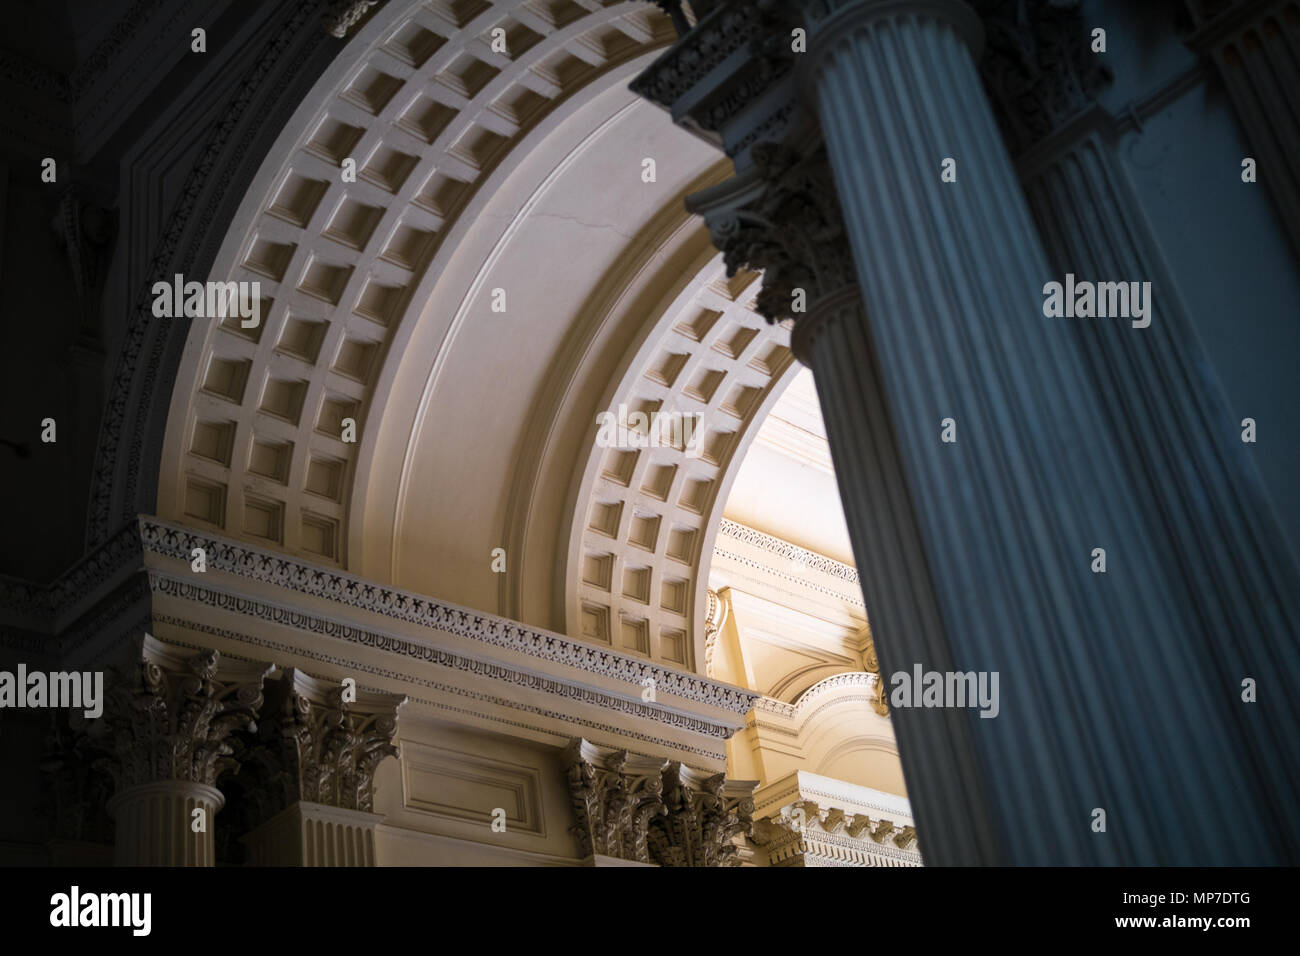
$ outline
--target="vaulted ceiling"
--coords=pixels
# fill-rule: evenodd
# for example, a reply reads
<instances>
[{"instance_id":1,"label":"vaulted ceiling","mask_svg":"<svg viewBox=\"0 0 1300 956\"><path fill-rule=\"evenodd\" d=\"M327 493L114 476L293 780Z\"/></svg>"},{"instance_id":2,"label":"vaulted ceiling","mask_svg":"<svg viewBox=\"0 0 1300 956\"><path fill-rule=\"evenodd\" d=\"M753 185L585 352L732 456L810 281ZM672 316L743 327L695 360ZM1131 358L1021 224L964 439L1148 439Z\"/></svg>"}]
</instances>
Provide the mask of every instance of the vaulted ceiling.
<instances>
[{"instance_id":1,"label":"vaulted ceiling","mask_svg":"<svg viewBox=\"0 0 1300 956\"><path fill-rule=\"evenodd\" d=\"M250 331L233 320L194 323L173 397L159 485L159 513L473 608L488 610L691 669L700 658L705 564L739 461L795 370L786 332L753 312L757 275L727 276L702 224L685 212L684 197L727 176L730 162L628 91L627 83L673 39L671 25L651 5L623 2L580 6L567 0L391 2L368 19L305 101L266 158L220 251L211 278L260 282L264 322ZM596 415L619 405L702 414L701 454L598 447ZM357 422L357 441L345 441L344 420ZM492 36L505 36L507 52L492 49ZM355 182L342 173L355 160Z\"/></svg>"}]
</instances>

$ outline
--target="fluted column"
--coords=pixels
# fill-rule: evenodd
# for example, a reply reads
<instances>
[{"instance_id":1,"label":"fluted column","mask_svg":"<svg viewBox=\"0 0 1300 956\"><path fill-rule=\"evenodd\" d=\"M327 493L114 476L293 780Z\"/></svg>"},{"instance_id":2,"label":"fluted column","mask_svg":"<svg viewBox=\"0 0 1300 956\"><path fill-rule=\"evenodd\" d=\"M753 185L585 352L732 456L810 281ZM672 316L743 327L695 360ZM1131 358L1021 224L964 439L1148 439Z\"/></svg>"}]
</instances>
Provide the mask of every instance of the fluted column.
<instances>
[{"instance_id":1,"label":"fluted column","mask_svg":"<svg viewBox=\"0 0 1300 956\"><path fill-rule=\"evenodd\" d=\"M996 719L982 719L973 710L890 708L924 851L930 863L1268 863L1295 859L1294 823L1280 823L1260 792L1258 753L1243 747L1238 676L1198 625L1168 548L1155 540L1139 465L1099 396L1078 331L1044 315L1044 285L1059 277L1051 268L974 66L983 34L975 13L959 0L850 0L781 4L738 0L710 5L695 28L638 79L633 88L671 109L676 121L734 156L738 176L687 201L705 216L731 270L743 264L764 271L760 312L795 321L794 348L815 374L883 675L911 668L999 673L1002 699ZM834 182L824 188L816 175L818 134L789 102L794 88L816 109ZM800 55L789 43L792 24L808 28L808 52ZM1227 839L1197 840L1216 831L1227 813L1234 823ZM1117 318L1112 334L1141 334ZM854 277L861 285L860 303L847 288Z\"/></svg>"},{"instance_id":2,"label":"fluted column","mask_svg":"<svg viewBox=\"0 0 1300 956\"><path fill-rule=\"evenodd\" d=\"M1003 702L996 720L970 719L1004 860L1018 863L1275 862L1287 857L1267 819L1252 812L1232 841L1196 846L1187 835L1208 832L1227 807L1256 807L1254 767L1240 750L1225 682L1211 651L1188 640L1189 623L1167 580L1179 570L1165 566L1143 530L1141 508L1072 333L1042 315L1042 288L1052 275L974 66L983 30L970 8L953 0L858 0L812 26L806 74L821 120L854 255L883 384L956 669L1001 672ZM924 660L914 638L881 625L876 644L889 671ZM886 600L887 583L871 571L863 579L869 608ZM833 392L854 388L852 364L826 383ZM850 516L855 549L865 548L870 524ZM1098 546L1109 554L1108 574L1092 574L1089 560ZM957 183L941 182L940 163L957 158ZM944 418L956 424L956 442L939 440ZM1104 834L1089 826L1099 808L1107 814Z\"/></svg>"},{"instance_id":3,"label":"fluted column","mask_svg":"<svg viewBox=\"0 0 1300 956\"><path fill-rule=\"evenodd\" d=\"M114 866L213 866L215 862L213 839L216 815L224 805L222 794L214 786L183 780L166 780L128 788L116 794L107 804L108 812L114 817L116 831ZM197 820L203 820L204 831L195 830Z\"/></svg>"},{"instance_id":4,"label":"fluted column","mask_svg":"<svg viewBox=\"0 0 1300 956\"><path fill-rule=\"evenodd\" d=\"M249 865L256 866L376 867L375 831L383 816L369 812L344 809L306 801L297 801L242 838L249 853Z\"/></svg>"},{"instance_id":5,"label":"fluted column","mask_svg":"<svg viewBox=\"0 0 1300 956\"><path fill-rule=\"evenodd\" d=\"M115 820L115 861L116 865L214 866L215 817L225 802L215 783L219 775L234 764L231 736L237 730L255 727L255 715L262 702L262 682L272 665L223 660L215 650L196 652L144 636L140 644L138 661L110 682L103 720L88 722L86 730L117 788L106 808Z\"/></svg>"},{"instance_id":6,"label":"fluted column","mask_svg":"<svg viewBox=\"0 0 1300 956\"><path fill-rule=\"evenodd\" d=\"M1034 152L1025 176L1028 197L1058 274L1150 280L1160 313L1139 335L1087 321L1071 324L1112 430L1120 441L1135 493L1139 496L1163 565L1175 571L1174 579L1199 645L1216 660L1219 702L1238 696L1243 678L1266 679L1272 686L1289 686L1300 674L1300 575L1241 436L1239 420L1229 414L1220 389L1116 153L1111 119L1099 110L1091 110ZM1300 786L1300 706L1290 693L1267 693L1250 707L1232 706L1227 727L1239 752L1252 755L1261 809L1280 844L1300 852L1290 819Z\"/></svg>"},{"instance_id":7,"label":"fluted column","mask_svg":"<svg viewBox=\"0 0 1300 956\"><path fill-rule=\"evenodd\" d=\"M748 168L731 180L687 198L689 209L703 215L731 270L746 266L764 271L758 308L770 317L794 315L792 347L799 359L813 370L836 474L874 633L906 635L910 646L896 662L900 670L916 658L933 670L953 670L952 657L890 411L825 148L802 151L762 142L751 150ZM903 766L919 825L942 863L971 863L997 859L993 825L965 716L951 709L920 709L893 720ZM802 295L805 311L796 313L795 299Z\"/></svg>"},{"instance_id":8,"label":"fluted column","mask_svg":"<svg viewBox=\"0 0 1300 956\"><path fill-rule=\"evenodd\" d=\"M1190 47L1213 60L1222 78L1258 164L1258 180L1272 192L1275 205L1296 250L1300 254L1300 32L1300 1L1290 0L1186 0L1196 29L1186 42Z\"/></svg>"},{"instance_id":9,"label":"fluted column","mask_svg":"<svg viewBox=\"0 0 1300 956\"><path fill-rule=\"evenodd\" d=\"M1208 649L1217 661L1222 700L1237 694L1244 676L1300 674L1300 575L1226 402L1120 158L1117 144L1129 116L1115 119L1096 100L1111 76L1088 46L1088 28L1077 5L1021 7L1003 0L981 2L993 38L980 66L1005 140L1016 158L1032 212L1057 275L1072 273L1086 279L1149 280L1158 308L1149 325L1136 332L1102 320L1068 322L1117 442L1162 566L1175 570L1170 583L1189 614L1198 646ZM1291 694L1266 694L1250 707L1231 707L1229 727L1241 752L1255 754L1260 807L1282 844L1294 839L1285 823L1300 787L1300 712Z\"/></svg>"}]
</instances>

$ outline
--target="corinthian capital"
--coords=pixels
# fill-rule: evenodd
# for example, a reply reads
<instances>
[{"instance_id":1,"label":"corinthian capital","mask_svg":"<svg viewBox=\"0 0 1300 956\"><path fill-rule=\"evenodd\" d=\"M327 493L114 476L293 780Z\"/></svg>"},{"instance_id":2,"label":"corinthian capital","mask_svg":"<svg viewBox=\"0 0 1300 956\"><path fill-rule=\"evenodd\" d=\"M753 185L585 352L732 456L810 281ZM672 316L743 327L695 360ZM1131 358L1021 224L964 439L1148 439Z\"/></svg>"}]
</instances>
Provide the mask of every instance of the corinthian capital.
<instances>
[{"instance_id":1,"label":"corinthian capital","mask_svg":"<svg viewBox=\"0 0 1300 956\"><path fill-rule=\"evenodd\" d=\"M401 696L344 689L340 684L317 679L292 668L268 692L268 704L256 754L250 757L262 766L275 798L267 809L273 813L298 800L365 812L372 811L375 769L385 757L398 753L393 741L398 711L407 698Z\"/></svg>"},{"instance_id":2,"label":"corinthian capital","mask_svg":"<svg viewBox=\"0 0 1300 956\"><path fill-rule=\"evenodd\" d=\"M973 0L972 4L983 18L987 44L980 70L1008 147L1013 154L1020 154L1090 106L1112 75L1100 56L1091 51L1090 32L1082 19L1079 0L1050 0L1041 3L1024 0Z\"/></svg>"},{"instance_id":3,"label":"corinthian capital","mask_svg":"<svg viewBox=\"0 0 1300 956\"><path fill-rule=\"evenodd\" d=\"M704 216L715 245L723 252L729 277L743 267L764 273L757 308L770 322L814 311L816 304L856 284L856 274L824 145L803 153L789 146L762 142L753 148L753 166L733 179L687 198L689 210Z\"/></svg>"},{"instance_id":4,"label":"corinthian capital","mask_svg":"<svg viewBox=\"0 0 1300 956\"><path fill-rule=\"evenodd\" d=\"M139 645L139 658L111 682L104 718L87 728L105 754L98 763L112 776L119 793L126 788L161 781L183 781L213 786L219 774L235 765L232 735L238 730L255 730L255 716L262 703L262 684L273 665L222 659L217 650L194 651L165 643L146 634Z\"/></svg>"},{"instance_id":5,"label":"corinthian capital","mask_svg":"<svg viewBox=\"0 0 1300 956\"><path fill-rule=\"evenodd\" d=\"M691 3L698 19L686 31L675 17L680 39L631 83L631 90L671 112L674 122L721 149L742 168L748 165L747 152L754 143L805 131L816 126L815 118L799 101L792 80L798 54L793 47L791 29L802 14L801 4L787 0L723 0L707 3Z\"/></svg>"},{"instance_id":6,"label":"corinthian capital","mask_svg":"<svg viewBox=\"0 0 1300 956\"><path fill-rule=\"evenodd\" d=\"M662 774L666 760L629 755L625 750L612 751L600 748L580 738L570 741L563 758L577 824L573 829L584 855L599 855L645 863L650 862L647 836L651 819L664 812Z\"/></svg>"},{"instance_id":7,"label":"corinthian capital","mask_svg":"<svg viewBox=\"0 0 1300 956\"><path fill-rule=\"evenodd\" d=\"M672 761L664 770L663 797L666 813L651 823L650 841L651 857L662 866L733 866L739 863L739 849L734 838L741 834L752 836L754 804L752 794L757 781L727 781L724 774L705 775Z\"/></svg>"}]
</instances>

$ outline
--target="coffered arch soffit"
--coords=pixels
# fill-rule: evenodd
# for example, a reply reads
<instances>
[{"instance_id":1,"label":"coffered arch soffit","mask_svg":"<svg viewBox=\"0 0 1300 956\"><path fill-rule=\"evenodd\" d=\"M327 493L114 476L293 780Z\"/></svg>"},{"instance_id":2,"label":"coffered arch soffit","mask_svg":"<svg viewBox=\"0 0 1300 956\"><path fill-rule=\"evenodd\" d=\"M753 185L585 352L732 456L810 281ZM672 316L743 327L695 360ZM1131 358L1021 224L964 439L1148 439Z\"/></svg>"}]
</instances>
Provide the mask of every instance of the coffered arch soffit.
<instances>
[{"instance_id":1,"label":"coffered arch soffit","mask_svg":"<svg viewBox=\"0 0 1300 956\"><path fill-rule=\"evenodd\" d=\"M722 179L728 164L625 89L628 81L674 37L667 19L645 3L431 2L386 4L351 40L286 128L255 178L208 278L261 283L261 326L242 330L237 318L193 322L170 408L159 486L159 514L303 555L307 559L583 636L585 610L600 602L610 622L643 623L645 640L629 649L688 667L700 658L698 617L705 600L699 565L719 521L729 465L744 449L747 424L762 415L791 364L786 330L766 325L752 310L756 276L727 280L702 228L681 208L684 195ZM706 415L705 455L686 464L660 452L616 456L595 447L595 410L654 402ZM608 558L609 590L597 595L583 572ZM550 259L536 251L594 243L605 251ZM637 191L644 156L659 157L657 183ZM487 39L496 26L506 30L510 54L493 53ZM508 573L492 574L489 554L494 546L506 547ZM506 313L493 317L489 308L494 288L506 290ZM627 635L613 625L593 637L622 647ZM346 418L358 422L356 443L341 440ZM341 181L346 158L356 160L357 182ZM460 387L475 378L492 383L491 394Z\"/></svg>"}]
</instances>

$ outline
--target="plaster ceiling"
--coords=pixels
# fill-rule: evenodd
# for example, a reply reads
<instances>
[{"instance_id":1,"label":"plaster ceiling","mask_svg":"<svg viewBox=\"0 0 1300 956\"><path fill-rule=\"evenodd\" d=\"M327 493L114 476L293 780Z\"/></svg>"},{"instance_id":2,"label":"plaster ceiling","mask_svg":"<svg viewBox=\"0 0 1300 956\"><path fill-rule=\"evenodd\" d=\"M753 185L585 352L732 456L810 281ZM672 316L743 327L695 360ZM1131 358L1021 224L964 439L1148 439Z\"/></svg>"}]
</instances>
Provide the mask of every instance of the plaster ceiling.
<instances>
[{"instance_id":1,"label":"plaster ceiling","mask_svg":"<svg viewBox=\"0 0 1300 956\"><path fill-rule=\"evenodd\" d=\"M852 566L854 561L812 373L801 367L763 422L753 443L743 459L724 508L724 517Z\"/></svg>"}]
</instances>

